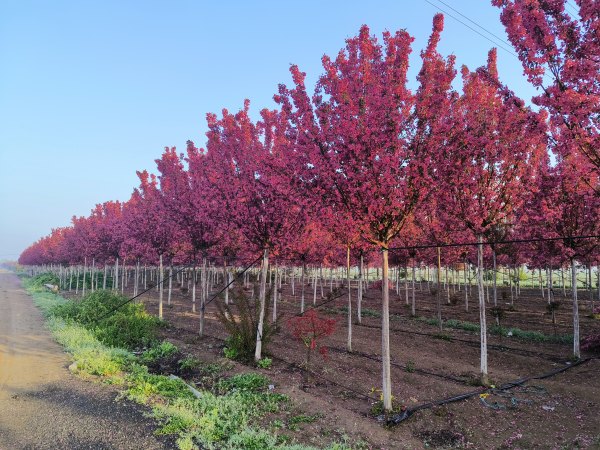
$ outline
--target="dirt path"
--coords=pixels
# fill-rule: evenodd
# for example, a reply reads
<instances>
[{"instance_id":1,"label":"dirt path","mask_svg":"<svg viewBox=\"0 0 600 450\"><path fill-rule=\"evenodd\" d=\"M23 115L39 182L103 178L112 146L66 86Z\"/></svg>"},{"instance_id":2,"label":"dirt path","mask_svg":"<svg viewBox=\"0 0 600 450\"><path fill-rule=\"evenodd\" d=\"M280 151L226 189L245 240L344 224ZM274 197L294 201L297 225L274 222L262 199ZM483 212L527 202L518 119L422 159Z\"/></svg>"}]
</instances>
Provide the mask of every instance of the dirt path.
<instances>
[{"instance_id":1,"label":"dirt path","mask_svg":"<svg viewBox=\"0 0 600 450\"><path fill-rule=\"evenodd\" d=\"M163 438L152 435L155 427L151 419L144 417L144 409L130 402L115 402L116 393L113 388L80 380L71 375L66 368L69 363L67 356L44 327L41 315L21 286L18 277L0 269L0 449L140 449L173 448L173 443Z\"/></svg>"}]
</instances>

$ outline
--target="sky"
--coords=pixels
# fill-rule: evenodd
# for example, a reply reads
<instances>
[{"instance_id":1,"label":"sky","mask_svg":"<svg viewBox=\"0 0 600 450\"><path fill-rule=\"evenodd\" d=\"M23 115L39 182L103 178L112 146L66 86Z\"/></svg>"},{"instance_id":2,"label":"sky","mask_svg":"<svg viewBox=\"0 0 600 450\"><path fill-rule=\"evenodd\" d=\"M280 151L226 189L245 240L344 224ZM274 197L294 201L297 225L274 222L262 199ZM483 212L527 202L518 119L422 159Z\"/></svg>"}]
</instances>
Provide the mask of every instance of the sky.
<instances>
[{"instance_id":1,"label":"sky","mask_svg":"<svg viewBox=\"0 0 600 450\"><path fill-rule=\"evenodd\" d=\"M17 259L21 251L54 228L69 225L72 216L88 215L95 204L110 200L127 200L138 181L135 170L156 170L154 161L168 145L184 151L187 140L193 140L199 148L205 146L206 112L238 111L247 97L255 114L264 107L275 108L272 97L280 83L290 84L289 66L296 63L307 75L307 83L311 86L322 72L321 55L336 55L349 37L355 36L363 23L379 38L384 30L406 29L415 38L410 73L412 86L420 65L419 55L428 40L435 12L448 12L439 49L443 55L456 54L457 68L464 64L473 69L485 64L489 48L496 46L475 31L494 39L478 26L507 41L498 10L487 0L432 0L358 1L348 0L294 1L124 1L53 1L1 0L0 5L0 259ZM497 51L500 78L527 102L537 93L527 84L518 58L503 49ZM512 52L510 45L498 42Z\"/></svg>"}]
</instances>

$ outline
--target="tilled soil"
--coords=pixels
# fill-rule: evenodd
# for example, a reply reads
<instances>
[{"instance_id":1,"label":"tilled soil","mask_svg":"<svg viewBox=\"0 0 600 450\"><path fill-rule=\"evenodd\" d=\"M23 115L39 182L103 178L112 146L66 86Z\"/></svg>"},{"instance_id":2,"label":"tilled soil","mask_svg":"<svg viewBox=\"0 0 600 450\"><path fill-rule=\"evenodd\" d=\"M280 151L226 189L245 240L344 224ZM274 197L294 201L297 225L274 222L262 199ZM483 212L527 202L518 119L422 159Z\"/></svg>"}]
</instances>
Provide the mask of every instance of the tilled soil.
<instances>
[{"instance_id":1,"label":"tilled soil","mask_svg":"<svg viewBox=\"0 0 600 450\"><path fill-rule=\"evenodd\" d=\"M353 353L346 352L347 320L343 310L347 303L347 294L321 308L327 316L337 318L337 331L325 342L330 349L328 358L313 357L311 381L307 387L303 381L303 367L305 348L291 337L286 320L299 312L299 285L293 297L289 285L284 285L278 309L284 316L282 330L267 349L273 358L273 368L262 371L273 380L278 391L289 394L303 412L323 415L317 422L302 425L299 430L277 430L303 442L320 445L345 437L351 442L363 441L368 448L397 449L439 448L522 449L600 448L600 361L593 360L550 378L532 381L506 392L497 392L483 398L478 395L466 400L417 412L411 418L392 428L387 428L377 421L373 406L379 398L381 341L380 318L371 313L364 316L361 325L353 324ZM479 389L475 384L479 370L479 334L460 330L446 329L441 334L438 328L409 317L410 309L404 305L404 292L391 298L391 338L393 395L398 406L409 407ZM489 335L489 367L491 380L498 385L525 377L543 374L569 365L572 344L543 343ZM198 338L199 313L192 313L190 294L174 293L171 305L165 305L164 319L172 326L164 334L184 351L207 361L221 357L226 332L215 316L215 302L206 308L205 338ZM545 300L537 296L536 290L524 290L513 311L508 312L501 325L552 334L555 330L550 318L545 312ZM470 311L465 313L463 304L442 305L444 318L478 322L477 302L472 297ZM417 293L417 315L435 318L435 298L424 290ZM569 333L569 304L566 298L558 316L557 333ZM377 290L370 289L362 306L372 312L380 310ZM150 312L157 314L158 294L153 290L140 297ZM587 317L582 309L582 334L600 330L600 322ZM312 306L312 288L307 286L306 307ZM241 365L235 370L249 370ZM323 301L319 293L317 304Z\"/></svg>"}]
</instances>

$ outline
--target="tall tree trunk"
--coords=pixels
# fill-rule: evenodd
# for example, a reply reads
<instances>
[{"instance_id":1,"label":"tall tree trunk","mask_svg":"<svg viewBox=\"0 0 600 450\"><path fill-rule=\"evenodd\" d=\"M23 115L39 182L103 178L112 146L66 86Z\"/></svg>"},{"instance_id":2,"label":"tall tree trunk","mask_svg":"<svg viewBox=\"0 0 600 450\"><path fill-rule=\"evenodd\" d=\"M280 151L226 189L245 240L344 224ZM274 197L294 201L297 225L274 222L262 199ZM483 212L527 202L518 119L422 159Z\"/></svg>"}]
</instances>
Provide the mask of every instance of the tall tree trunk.
<instances>
[{"instance_id":1,"label":"tall tree trunk","mask_svg":"<svg viewBox=\"0 0 600 450\"><path fill-rule=\"evenodd\" d=\"M140 263L139 259L137 259L136 264L135 274L134 279L135 277L134 284L134 297L138 295L139 289L139 283L140 267Z\"/></svg>"},{"instance_id":2,"label":"tall tree trunk","mask_svg":"<svg viewBox=\"0 0 600 450\"><path fill-rule=\"evenodd\" d=\"M207 277L207 273L206 269L207 263L206 259L204 256L203 261L202 269L200 277L200 288L201 292L200 301L200 313L199 334L202 338L204 335L205 315L206 291Z\"/></svg>"},{"instance_id":3,"label":"tall tree trunk","mask_svg":"<svg viewBox=\"0 0 600 450\"><path fill-rule=\"evenodd\" d=\"M302 262L301 283L301 313L304 313L305 305L305 282L306 264L304 260Z\"/></svg>"},{"instance_id":4,"label":"tall tree trunk","mask_svg":"<svg viewBox=\"0 0 600 450\"><path fill-rule=\"evenodd\" d=\"M227 266L227 262L225 258L224 261L224 265L223 272L225 288L225 304L228 305L229 303L229 286L228 286L230 281L229 278L229 272Z\"/></svg>"},{"instance_id":5,"label":"tall tree trunk","mask_svg":"<svg viewBox=\"0 0 600 450\"><path fill-rule=\"evenodd\" d=\"M408 307L409 303L409 297L408 278L408 262L407 265L405 267L405 284L404 282L405 288L405 303Z\"/></svg>"},{"instance_id":6,"label":"tall tree trunk","mask_svg":"<svg viewBox=\"0 0 600 450\"><path fill-rule=\"evenodd\" d=\"M497 267L496 254L495 247L492 251L493 261L493 272L492 270L493 277L493 298L494 306L497 307L497 280L496 273ZM497 325L499 325L499 322L497 318Z\"/></svg>"},{"instance_id":7,"label":"tall tree trunk","mask_svg":"<svg viewBox=\"0 0 600 450\"><path fill-rule=\"evenodd\" d=\"M256 343L255 356L255 361L257 362L261 359L262 355L262 339L263 327L265 311L266 289L266 284L267 272L269 260L269 249L264 249L260 283L259 298L260 304Z\"/></svg>"},{"instance_id":8,"label":"tall tree trunk","mask_svg":"<svg viewBox=\"0 0 600 450\"><path fill-rule=\"evenodd\" d=\"M575 262L574 258L571 258L572 287L573 313L573 330L574 328L573 337L574 337L573 344L573 356L578 359L580 358L580 337L579 314L578 305L577 290L577 286L576 269Z\"/></svg>"},{"instance_id":9,"label":"tall tree trunk","mask_svg":"<svg viewBox=\"0 0 600 450\"><path fill-rule=\"evenodd\" d=\"M96 272L95 271L95 258L92 259L91 278L91 291L94 292L97 288L97 286L94 286L94 277Z\"/></svg>"},{"instance_id":10,"label":"tall tree trunk","mask_svg":"<svg viewBox=\"0 0 600 450\"><path fill-rule=\"evenodd\" d=\"M192 283L192 312L195 313L196 311L196 290L197 276L196 263L196 259L194 258L193 266L192 271L192 278L191 276Z\"/></svg>"},{"instance_id":11,"label":"tall tree trunk","mask_svg":"<svg viewBox=\"0 0 600 450\"><path fill-rule=\"evenodd\" d=\"M82 297L85 296L86 286L86 271L87 261L87 257L84 257L83 276L82 293Z\"/></svg>"},{"instance_id":12,"label":"tall tree trunk","mask_svg":"<svg viewBox=\"0 0 600 450\"><path fill-rule=\"evenodd\" d=\"M392 411L391 377L390 356L390 344L389 309L389 296L388 273L388 251L386 247L382 251L383 278L382 279L382 367L382 383L383 405L385 411Z\"/></svg>"},{"instance_id":13,"label":"tall tree trunk","mask_svg":"<svg viewBox=\"0 0 600 450\"><path fill-rule=\"evenodd\" d=\"M467 284L467 276L468 264L466 256L465 255L464 268L464 272L463 270L464 275L464 279L465 297L465 311L468 312L469 310L469 296Z\"/></svg>"},{"instance_id":14,"label":"tall tree trunk","mask_svg":"<svg viewBox=\"0 0 600 450\"><path fill-rule=\"evenodd\" d=\"M169 269L169 274L168 293L168 302L167 302L169 306L171 305L172 289L172 283L173 269L172 260L171 258Z\"/></svg>"},{"instance_id":15,"label":"tall tree trunk","mask_svg":"<svg viewBox=\"0 0 600 450\"><path fill-rule=\"evenodd\" d=\"M442 290L441 283L441 250L439 246L437 248L437 263L436 278L437 290L436 295L438 323L441 332L443 330L442 316L441 305L441 288Z\"/></svg>"},{"instance_id":16,"label":"tall tree trunk","mask_svg":"<svg viewBox=\"0 0 600 450\"><path fill-rule=\"evenodd\" d=\"M278 292L279 288L278 283L278 278L279 272L277 266L275 266L275 284L273 292L273 307L272 322L275 322L277 317L277 308Z\"/></svg>"},{"instance_id":17,"label":"tall tree trunk","mask_svg":"<svg viewBox=\"0 0 600 450\"><path fill-rule=\"evenodd\" d=\"M162 253L159 257L159 273L158 277L157 282L159 286L159 319L163 319L163 282L162 284L163 278L163 258Z\"/></svg>"},{"instance_id":18,"label":"tall tree trunk","mask_svg":"<svg viewBox=\"0 0 600 450\"><path fill-rule=\"evenodd\" d=\"M488 386L489 384L487 357L487 331L486 324L485 301L485 296L483 282L483 235L478 235L478 272L477 277L479 300L480 324L480 362L481 382L483 386Z\"/></svg>"},{"instance_id":19,"label":"tall tree trunk","mask_svg":"<svg viewBox=\"0 0 600 450\"><path fill-rule=\"evenodd\" d=\"M313 275L314 273L313 280L313 306L317 305L316 304L317 295L317 291L318 275L316 270L313 265Z\"/></svg>"},{"instance_id":20,"label":"tall tree trunk","mask_svg":"<svg viewBox=\"0 0 600 450\"><path fill-rule=\"evenodd\" d=\"M350 245L347 248L347 262L346 266L347 274L348 301L347 322L348 331L347 342L347 351L352 353L352 312L351 291L350 268Z\"/></svg>"},{"instance_id":21,"label":"tall tree trunk","mask_svg":"<svg viewBox=\"0 0 600 450\"><path fill-rule=\"evenodd\" d=\"M358 281L357 304L357 320L360 325L362 322L362 309L363 287L363 257L362 252L360 256L359 274Z\"/></svg>"},{"instance_id":22,"label":"tall tree trunk","mask_svg":"<svg viewBox=\"0 0 600 450\"><path fill-rule=\"evenodd\" d=\"M118 278L119 264L119 259L120 258L116 257L115 262L115 267L114 269L115 271L113 279L113 287L112 285L113 291L118 292L118 286L119 282Z\"/></svg>"},{"instance_id":23,"label":"tall tree trunk","mask_svg":"<svg viewBox=\"0 0 600 450\"><path fill-rule=\"evenodd\" d=\"M414 317L416 316L416 303L415 299L416 295L416 267L414 258L413 257L412 272L412 295L411 312L411 316Z\"/></svg>"}]
</instances>

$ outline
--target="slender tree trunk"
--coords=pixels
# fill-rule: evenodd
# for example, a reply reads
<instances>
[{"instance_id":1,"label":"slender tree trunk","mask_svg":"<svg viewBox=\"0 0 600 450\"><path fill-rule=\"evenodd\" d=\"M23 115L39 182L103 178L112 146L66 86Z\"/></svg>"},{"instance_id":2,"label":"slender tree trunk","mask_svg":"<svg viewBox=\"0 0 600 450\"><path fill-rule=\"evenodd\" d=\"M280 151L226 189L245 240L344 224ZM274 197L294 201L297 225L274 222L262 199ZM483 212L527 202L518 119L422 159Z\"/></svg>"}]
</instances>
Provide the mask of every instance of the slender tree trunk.
<instances>
[{"instance_id":1,"label":"slender tree trunk","mask_svg":"<svg viewBox=\"0 0 600 450\"><path fill-rule=\"evenodd\" d=\"M169 268L169 274L168 293L168 302L167 302L169 306L171 305L172 289L172 283L173 269L172 260L171 260Z\"/></svg>"},{"instance_id":2,"label":"slender tree trunk","mask_svg":"<svg viewBox=\"0 0 600 450\"><path fill-rule=\"evenodd\" d=\"M262 338L265 309L266 289L266 285L267 271L269 260L269 249L264 249L260 284L259 299L260 303L259 318L257 332L255 355L255 361L257 362L261 359L262 355Z\"/></svg>"},{"instance_id":3,"label":"slender tree trunk","mask_svg":"<svg viewBox=\"0 0 600 450\"><path fill-rule=\"evenodd\" d=\"M357 304L357 320L360 325L362 322L362 309L363 287L363 257L362 252L360 256L359 274L358 281Z\"/></svg>"},{"instance_id":4,"label":"slender tree trunk","mask_svg":"<svg viewBox=\"0 0 600 450\"><path fill-rule=\"evenodd\" d=\"M123 265L121 273L121 293L124 294L125 282L126 278L125 278L127 271L126 260L124 257L123 261Z\"/></svg>"},{"instance_id":5,"label":"slender tree trunk","mask_svg":"<svg viewBox=\"0 0 600 450\"><path fill-rule=\"evenodd\" d=\"M414 317L416 316L416 303L415 299L416 293L416 267L414 259L413 258L412 271L412 295L411 312L411 316Z\"/></svg>"},{"instance_id":6,"label":"slender tree trunk","mask_svg":"<svg viewBox=\"0 0 600 450\"><path fill-rule=\"evenodd\" d=\"M480 359L481 383L485 386L489 385L487 357L487 332L486 325L485 302L483 280L483 235L478 235L478 272L477 276L479 300L480 322Z\"/></svg>"},{"instance_id":7,"label":"slender tree trunk","mask_svg":"<svg viewBox=\"0 0 600 450\"><path fill-rule=\"evenodd\" d=\"M229 272L227 266L227 262L224 258L224 265L223 272L225 288L225 304L228 305L229 303L229 287L228 285L230 281L229 278Z\"/></svg>"},{"instance_id":8,"label":"slender tree trunk","mask_svg":"<svg viewBox=\"0 0 600 450\"><path fill-rule=\"evenodd\" d=\"M347 344L347 351L352 353L352 307L351 296L350 263L350 245L347 248L347 259L346 263L347 275L348 299L347 324L348 329Z\"/></svg>"},{"instance_id":9,"label":"slender tree trunk","mask_svg":"<svg viewBox=\"0 0 600 450\"><path fill-rule=\"evenodd\" d=\"M86 271L87 261L87 257L84 258L83 274L82 293L82 297L85 296L86 286Z\"/></svg>"},{"instance_id":10,"label":"slender tree trunk","mask_svg":"<svg viewBox=\"0 0 600 450\"><path fill-rule=\"evenodd\" d=\"M304 260L303 260L302 264L301 281L301 313L304 313L305 305L305 282L306 264Z\"/></svg>"},{"instance_id":11,"label":"slender tree trunk","mask_svg":"<svg viewBox=\"0 0 600 450\"><path fill-rule=\"evenodd\" d=\"M163 258L162 253L159 258L159 275L157 281L157 282L159 286L159 319L163 319L163 282L162 284L163 276Z\"/></svg>"},{"instance_id":12,"label":"slender tree trunk","mask_svg":"<svg viewBox=\"0 0 600 450\"><path fill-rule=\"evenodd\" d=\"M206 258L203 258L203 262L202 269L200 277L200 287L201 291L200 304L200 313L199 334L202 338L204 335L205 315L206 291L207 277L207 273L206 269L207 263Z\"/></svg>"},{"instance_id":13,"label":"slender tree trunk","mask_svg":"<svg viewBox=\"0 0 600 450\"><path fill-rule=\"evenodd\" d=\"M450 287L448 271L448 267L446 264L445 269L445 285L446 291L447 303L449 306L451 302L450 299Z\"/></svg>"},{"instance_id":14,"label":"slender tree trunk","mask_svg":"<svg viewBox=\"0 0 600 450\"><path fill-rule=\"evenodd\" d=\"M197 275L196 264L196 260L194 259L192 274L191 281L192 279L192 312L195 313L196 311L196 289Z\"/></svg>"},{"instance_id":15,"label":"slender tree trunk","mask_svg":"<svg viewBox=\"0 0 600 450\"><path fill-rule=\"evenodd\" d=\"M497 282L496 271L497 269L496 252L494 248L492 252L493 260L493 298L494 306L497 307ZM498 319L497 321L497 325L499 325Z\"/></svg>"},{"instance_id":16,"label":"slender tree trunk","mask_svg":"<svg viewBox=\"0 0 600 450\"><path fill-rule=\"evenodd\" d=\"M578 305L577 290L576 267L574 258L571 258L572 285L573 312L573 326L574 330L573 335L574 339L573 344L573 356L578 359L580 358L580 337L579 314Z\"/></svg>"},{"instance_id":17,"label":"slender tree trunk","mask_svg":"<svg viewBox=\"0 0 600 450\"><path fill-rule=\"evenodd\" d=\"M441 250L439 246L437 248L437 263L436 278L437 290L436 295L438 323L441 332L443 330L442 316L441 305L441 276L440 278L441 272Z\"/></svg>"},{"instance_id":18,"label":"slender tree trunk","mask_svg":"<svg viewBox=\"0 0 600 450\"><path fill-rule=\"evenodd\" d=\"M91 276L91 292L94 292L95 290L94 282L95 270L95 258L92 259Z\"/></svg>"},{"instance_id":19,"label":"slender tree trunk","mask_svg":"<svg viewBox=\"0 0 600 450\"><path fill-rule=\"evenodd\" d=\"M273 292L273 307L272 322L275 322L277 317L277 310L278 290L279 288L278 283L278 269L276 265L275 270L275 286Z\"/></svg>"},{"instance_id":20,"label":"slender tree trunk","mask_svg":"<svg viewBox=\"0 0 600 450\"><path fill-rule=\"evenodd\" d=\"M136 264L134 280L134 297L138 295L139 289L140 262L137 258Z\"/></svg>"},{"instance_id":21,"label":"slender tree trunk","mask_svg":"<svg viewBox=\"0 0 600 450\"><path fill-rule=\"evenodd\" d=\"M385 247L382 252L383 277L382 282L382 369L382 383L383 407L385 411L392 411L391 369L390 360L390 339L389 335L390 331L389 322L389 296L388 273L388 251Z\"/></svg>"},{"instance_id":22,"label":"slender tree trunk","mask_svg":"<svg viewBox=\"0 0 600 450\"><path fill-rule=\"evenodd\" d=\"M118 292L118 286L119 282L118 278L119 264L119 259L120 258L116 257L115 264L115 269L114 267L115 272L113 280L113 291Z\"/></svg>"},{"instance_id":23,"label":"slender tree trunk","mask_svg":"<svg viewBox=\"0 0 600 450\"><path fill-rule=\"evenodd\" d=\"M316 269L315 269L313 265L313 275L314 273L313 280L313 306L317 305L316 304L317 294L317 288L318 278Z\"/></svg>"},{"instance_id":24,"label":"slender tree trunk","mask_svg":"<svg viewBox=\"0 0 600 450\"><path fill-rule=\"evenodd\" d=\"M466 258L465 256L464 268L464 272L463 270L464 276L465 297L465 311L468 312L469 310L469 296L467 284L467 277L468 263Z\"/></svg>"},{"instance_id":25,"label":"slender tree trunk","mask_svg":"<svg viewBox=\"0 0 600 450\"><path fill-rule=\"evenodd\" d=\"M409 303L409 296L408 277L408 263L405 267L405 303L408 307Z\"/></svg>"},{"instance_id":26,"label":"slender tree trunk","mask_svg":"<svg viewBox=\"0 0 600 450\"><path fill-rule=\"evenodd\" d=\"M324 282L323 269L322 265L320 265L319 270L320 292L321 294L321 299L323 299L325 298L324 293L324 288L323 284Z\"/></svg>"}]
</instances>

